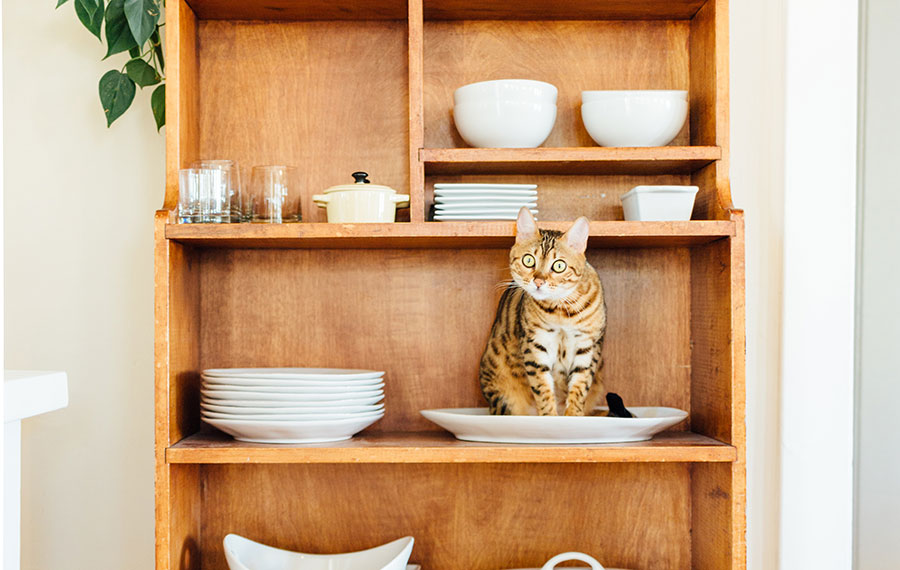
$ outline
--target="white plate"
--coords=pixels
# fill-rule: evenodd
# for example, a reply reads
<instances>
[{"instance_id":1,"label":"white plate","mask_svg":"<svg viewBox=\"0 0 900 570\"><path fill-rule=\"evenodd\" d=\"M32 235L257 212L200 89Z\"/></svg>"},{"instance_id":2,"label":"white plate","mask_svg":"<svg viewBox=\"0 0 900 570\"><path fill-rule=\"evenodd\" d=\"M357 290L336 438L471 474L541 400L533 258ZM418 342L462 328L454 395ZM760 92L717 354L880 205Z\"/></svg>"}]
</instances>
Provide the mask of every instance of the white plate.
<instances>
[{"instance_id":1,"label":"white plate","mask_svg":"<svg viewBox=\"0 0 900 570\"><path fill-rule=\"evenodd\" d=\"M478 190L484 189L495 190L517 190L521 191L526 190L533 190L537 188L537 184L512 184L490 183L436 183L434 186L435 189L446 190L450 189L455 190L469 190L473 189Z\"/></svg>"},{"instance_id":2,"label":"white plate","mask_svg":"<svg viewBox=\"0 0 900 570\"><path fill-rule=\"evenodd\" d=\"M511 220L517 220L517 214L489 215L490 216L469 214L434 214L434 221L455 221L478 220L484 221ZM538 219L535 215L536 221Z\"/></svg>"},{"instance_id":3,"label":"white plate","mask_svg":"<svg viewBox=\"0 0 900 570\"><path fill-rule=\"evenodd\" d=\"M203 421L231 435L240 441L263 443L320 443L346 440L376 422L384 415L380 414L374 417L370 417L344 420L291 422L273 421L224 420L208 418Z\"/></svg>"},{"instance_id":4,"label":"white plate","mask_svg":"<svg viewBox=\"0 0 900 570\"><path fill-rule=\"evenodd\" d=\"M345 392L333 394L325 393L299 393L265 389L261 388L249 391L233 390L216 390L201 388L201 394L208 398L222 400L257 400L276 401L296 403L321 402L329 402L329 405L335 405L334 402L342 402L348 399L367 399L374 398L381 399L383 395L383 390L375 390L364 392L356 392L351 395Z\"/></svg>"},{"instance_id":5,"label":"white plate","mask_svg":"<svg viewBox=\"0 0 900 570\"><path fill-rule=\"evenodd\" d=\"M262 386L245 386L233 385L205 384L201 387L212 390L226 390L234 392L263 393L303 394L318 395L330 395L334 397L348 398L363 397L358 394L367 393L372 391L381 390L384 386L384 382L360 387L311 387L289 386L274 386L270 385Z\"/></svg>"},{"instance_id":6,"label":"white plate","mask_svg":"<svg viewBox=\"0 0 900 570\"><path fill-rule=\"evenodd\" d=\"M274 387L304 387L316 389L321 388L334 389L361 390L376 386L382 382L382 377L362 380L320 381L297 379L272 379L250 378L229 378L202 376L204 384L211 387L216 386L224 387L228 386L245 387L265 386Z\"/></svg>"},{"instance_id":7,"label":"white plate","mask_svg":"<svg viewBox=\"0 0 900 570\"><path fill-rule=\"evenodd\" d=\"M473 204L482 205L482 204L493 205L511 206L516 205L520 206L525 205L535 206L537 202L535 197L527 196L508 196L504 195L493 197L474 196L435 196L435 202L437 206L442 206L469 205Z\"/></svg>"},{"instance_id":8,"label":"white plate","mask_svg":"<svg viewBox=\"0 0 900 570\"><path fill-rule=\"evenodd\" d=\"M455 208L436 210L434 215L479 215L483 216L504 215L518 215L519 208L491 208L469 207ZM531 208L531 213L535 215L539 213L537 209Z\"/></svg>"},{"instance_id":9,"label":"white plate","mask_svg":"<svg viewBox=\"0 0 900 570\"><path fill-rule=\"evenodd\" d=\"M201 404L220 405L232 407L278 408L287 406L296 407L328 409L334 407L350 407L369 406L378 403L383 397L383 393L372 397L351 399L330 399L318 401L312 400L298 399L291 396L290 400L269 398L256 400L248 399L218 399L201 396Z\"/></svg>"},{"instance_id":10,"label":"white plate","mask_svg":"<svg viewBox=\"0 0 900 570\"><path fill-rule=\"evenodd\" d=\"M336 414L361 414L378 412L384 409L384 404L379 404L356 406L282 406L273 407L220 405L201 399L201 409L205 411L217 412L233 416L252 415L303 414L315 415Z\"/></svg>"},{"instance_id":11,"label":"white plate","mask_svg":"<svg viewBox=\"0 0 900 570\"><path fill-rule=\"evenodd\" d=\"M379 417L383 417L385 411L381 411L362 413L314 414L264 414L248 415L242 414L238 415L208 411L202 411L201 416L203 420L212 419L276 422L315 422L374 418Z\"/></svg>"},{"instance_id":12,"label":"white plate","mask_svg":"<svg viewBox=\"0 0 900 570\"><path fill-rule=\"evenodd\" d=\"M420 411L424 417L453 433L458 439L470 441L505 443L535 443L544 444L565 443L576 444L632 442L648 440L655 434L684 420L688 414L682 410L664 407L627 407L635 418L625 418L590 416L586 417L546 416L490 416L487 408L454 408Z\"/></svg>"},{"instance_id":13,"label":"white plate","mask_svg":"<svg viewBox=\"0 0 900 570\"><path fill-rule=\"evenodd\" d=\"M513 198L524 201L533 201L537 199L537 191L507 191L485 190L435 190L434 193L436 199L455 197L471 199L484 199Z\"/></svg>"},{"instance_id":14,"label":"white plate","mask_svg":"<svg viewBox=\"0 0 900 570\"><path fill-rule=\"evenodd\" d=\"M305 368L220 368L216 369L206 369L202 371L202 375L209 376L230 378L241 377L277 379L297 379L322 381L339 380L358 380L376 378L384 375L384 371L378 371L355 369Z\"/></svg>"}]
</instances>

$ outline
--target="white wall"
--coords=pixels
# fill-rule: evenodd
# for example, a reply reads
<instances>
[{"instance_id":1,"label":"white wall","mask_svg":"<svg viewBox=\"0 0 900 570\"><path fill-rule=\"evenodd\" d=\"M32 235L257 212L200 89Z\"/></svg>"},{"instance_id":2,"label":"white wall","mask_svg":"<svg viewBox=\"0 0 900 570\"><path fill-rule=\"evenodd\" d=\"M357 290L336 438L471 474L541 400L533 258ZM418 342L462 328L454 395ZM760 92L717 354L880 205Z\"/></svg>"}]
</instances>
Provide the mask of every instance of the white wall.
<instances>
[{"instance_id":1,"label":"white wall","mask_svg":"<svg viewBox=\"0 0 900 570\"><path fill-rule=\"evenodd\" d=\"M731 81L731 183L734 205L745 210L746 232L747 405L748 568L752 570L771 570L778 567L780 470L779 446L780 430L780 402L782 253L784 237L784 23L784 0L759 0L754 2L732 1L730 5Z\"/></svg>"},{"instance_id":2,"label":"white wall","mask_svg":"<svg viewBox=\"0 0 900 570\"><path fill-rule=\"evenodd\" d=\"M149 93L139 94L134 107L107 131L97 92L97 81L107 70L124 64L117 56L104 63L102 46L77 22L72 1L54 12L55 0L6 0L3 4L3 52L5 276L6 368L66 370L69 378L70 402L68 409L23 422L22 569L27 570L150 570L153 566L153 299L152 218L162 201L164 178L164 137L156 133L149 107Z\"/></svg>"},{"instance_id":3,"label":"white wall","mask_svg":"<svg viewBox=\"0 0 900 570\"><path fill-rule=\"evenodd\" d=\"M900 338L900 234L897 230L897 216L900 211L900 186L894 168L900 155L900 139L896 136L900 123L900 77L896 58L900 50L900 3L895 0L867 0L864 15L864 59L862 104L863 108L860 205L861 211L859 274L858 414L857 515L857 570L894 570L900 560L900 434L896 424L897 404L900 400L900 361L898 357Z\"/></svg>"}]
</instances>

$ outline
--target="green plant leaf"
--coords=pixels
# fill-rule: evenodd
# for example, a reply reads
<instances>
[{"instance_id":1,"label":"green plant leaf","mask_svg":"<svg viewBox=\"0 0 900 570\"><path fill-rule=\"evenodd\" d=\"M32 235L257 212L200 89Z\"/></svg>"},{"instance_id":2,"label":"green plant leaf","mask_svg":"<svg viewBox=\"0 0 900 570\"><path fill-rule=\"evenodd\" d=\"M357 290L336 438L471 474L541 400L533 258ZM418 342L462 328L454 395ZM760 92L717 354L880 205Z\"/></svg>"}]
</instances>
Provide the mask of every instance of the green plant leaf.
<instances>
[{"instance_id":1,"label":"green plant leaf","mask_svg":"<svg viewBox=\"0 0 900 570\"><path fill-rule=\"evenodd\" d=\"M58 0L56 7L57 8L61 6L67 2L69 0Z\"/></svg>"},{"instance_id":2,"label":"green plant leaf","mask_svg":"<svg viewBox=\"0 0 900 570\"><path fill-rule=\"evenodd\" d=\"M165 83L156 88L151 96L151 106L158 131L165 125Z\"/></svg>"},{"instance_id":3,"label":"green plant leaf","mask_svg":"<svg viewBox=\"0 0 900 570\"><path fill-rule=\"evenodd\" d=\"M154 68L142 59L133 59L126 64L125 68L127 76L133 80L137 85L143 88L149 86L159 83L161 79Z\"/></svg>"},{"instance_id":4,"label":"green plant leaf","mask_svg":"<svg viewBox=\"0 0 900 570\"><path fill-rule=\"evenodd\" d=\"M108 127L129 108L134 98L136 90L135 83L127 76L116 70L112 70L103 75L99 83L99 95L106 117Z\"/></svg>"},{"instance_id":5,"label":"green plant leaf","mask_svg":"<svg viewBox=\"0 0 900 570\"><path fill-rule=\"evenodd\" d=\"M141 51L139 47L136 46L128 50L129 51L129 55L133 58L139 58L141 55Z\"/></svg>"},{"instance_id":6,"label":"green plant leaf","mask_svg":"<svg viewBox=\"0 0 900 570\"><path fill-rule=\"evenodd\" d=\"M104 17L104 7L103 0L76 0L74 1L76 15L85 27L95 36L102 41L101 36L101 28Z\"/></svg>"},{"instance_id":7,"label":"green plant leaf","mask_svg":"<svg viewBox=\"0 0 900 570\"><path fill-rule=\"evenodd\" d=\"M157 0L124 0L124 11L131 33L138 46L143 46L151 36L155 29L160 17L160 7Z\"/></svg>"},{"instance_id":8,"label":"green plant leaf","mask_svg":"<svg viewBox=\"0 0 900 570\"><path fill-rule=\"evenodd\" d=\"M105 18L105 33L108 46L108 50L105 59L115 54L130 50L138 46L132 34L127 21L124 10L124 0L111 0L106 9Z\"/></svg>"}]
</instances>

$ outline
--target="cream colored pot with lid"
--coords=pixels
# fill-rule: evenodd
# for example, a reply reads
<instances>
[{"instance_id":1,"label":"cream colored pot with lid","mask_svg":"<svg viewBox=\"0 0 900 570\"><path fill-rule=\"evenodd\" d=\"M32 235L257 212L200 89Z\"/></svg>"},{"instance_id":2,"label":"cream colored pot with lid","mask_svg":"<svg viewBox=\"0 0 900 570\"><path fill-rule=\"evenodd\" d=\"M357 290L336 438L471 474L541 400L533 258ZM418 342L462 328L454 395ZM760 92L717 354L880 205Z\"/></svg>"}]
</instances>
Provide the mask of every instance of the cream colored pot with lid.
<instances>
[{"instance_id":1,"label":"cream colored pot with lid","mask_svg":"<svg viewBox=\"0 0 900 570\"><path fill-rule=\"evenodd\" d=\"M387 186L371 184L366 172L353 172L355 183L335 186L326 189L323 194L317 194L312 197L314 202L320 207L326 208L328 223L390 223L395 221L396 208L409 207L409 195L397 194L395 190Z\"/></svg>"}]
</instances>

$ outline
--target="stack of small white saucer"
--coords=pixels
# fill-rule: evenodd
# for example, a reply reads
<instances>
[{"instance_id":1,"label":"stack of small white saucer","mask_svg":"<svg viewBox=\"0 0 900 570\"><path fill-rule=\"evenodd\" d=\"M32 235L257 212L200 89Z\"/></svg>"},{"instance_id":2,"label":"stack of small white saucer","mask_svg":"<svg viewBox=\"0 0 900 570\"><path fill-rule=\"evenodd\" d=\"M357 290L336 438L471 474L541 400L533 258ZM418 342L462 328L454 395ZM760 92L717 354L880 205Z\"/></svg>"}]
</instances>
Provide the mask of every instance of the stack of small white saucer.
<instances>
[{"instance_id":1,"label":"stack of small white saucer","mask_svg":"<svg viewBox=\"0 0 900 570\"><path fill-rule=\"evenodd\" d=\"M515 220L521 207L528 207L537 220L537 185L533 184L441 183L434 185L435 204L434 221L499 220Z\"/></svg>"},{"instance_id":2,"label":"stack of small white saucer","mask_svg":"<svg viewBox=\"0 0 900 570\"><path fill-rule=\"evenodd\" d=\"M384 416L383 391L383 371L301 368L205 369L202 374L201 403L203 421L231 435L237 440L262 443L315 443L347 440Z\"/></svg>"}]
</instances>

